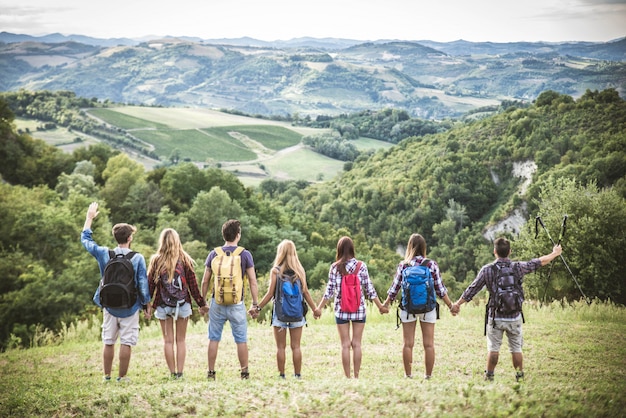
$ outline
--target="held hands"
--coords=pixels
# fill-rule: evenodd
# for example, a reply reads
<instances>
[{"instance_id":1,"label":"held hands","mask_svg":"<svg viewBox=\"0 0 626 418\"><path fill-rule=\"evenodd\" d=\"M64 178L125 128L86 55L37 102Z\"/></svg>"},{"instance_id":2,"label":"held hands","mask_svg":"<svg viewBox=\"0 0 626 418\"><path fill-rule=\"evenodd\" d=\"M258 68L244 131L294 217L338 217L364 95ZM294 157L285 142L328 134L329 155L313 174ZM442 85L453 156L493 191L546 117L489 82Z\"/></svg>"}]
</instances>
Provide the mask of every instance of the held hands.
<instances>
[{"instance_id":1,"label":"held hands","mask_svg":"<svg viewBox=\"0 0 626 418\"><path fill-rule=\"evenodd\" d=\"M252 305L248 311L248 314L254 319L258 318L259 315L261 310L258 305Z\"/></svg>"},{"instance_id":2,"label":"held hands","mask_svg":"<svg viewBox=\"0 0 626 418\"><path fill-rule=\"evenodd\" d=\"M322 310L318 307L314 309L313 312L314 319L318 320L321 316Z\"/></svg>"},{"instance_id":3,"label":"held hands","mask_svg":"<svg viewBox=\"0 0 626 418\"><path fill-rule=\"evenodd\" d=\"M385 314L389 313L389 307L383 304L379 307L379 310L380 314Z\"/></svg>"},{"instance_id":4,"label":"held hands","mask_svg":"<svg viewBox=\"0 0 626 418\"><path fill-rule=\"evenodd\" d=\"M449 309L453 316L455 316L460 313L460 305L456 304L458 303L453 303L450 307Z\"/></svg>"},{"instance_id":5,"label":"held hands","mask_svg":"<svg viewBox=\"0 0 626 418\"><path fill-rule=\"evenodd\" d=\"M204 315L208 314L209 310L209 306L208 305L204 305L206 306L200 307L198 309L199 313L204 316Z\"/></svg>"}]
</instances>

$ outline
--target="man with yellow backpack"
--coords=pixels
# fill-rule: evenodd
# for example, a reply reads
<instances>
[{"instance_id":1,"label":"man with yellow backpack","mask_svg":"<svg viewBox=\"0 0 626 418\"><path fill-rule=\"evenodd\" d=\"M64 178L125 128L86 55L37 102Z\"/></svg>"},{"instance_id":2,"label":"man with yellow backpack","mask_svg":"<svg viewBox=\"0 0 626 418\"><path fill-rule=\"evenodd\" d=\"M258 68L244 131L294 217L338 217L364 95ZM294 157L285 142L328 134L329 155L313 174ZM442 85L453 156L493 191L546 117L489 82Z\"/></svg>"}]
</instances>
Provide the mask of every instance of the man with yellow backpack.
<instances>
[{"instance_id":1,"label":"man with yellow backpack","mask_svg":"<svg viewBox=\"0 0 626 418\"><path fill-rule=\"evenodd\" d=\"M205 263L205 270L201 286L202 297L206 298L210 288L212 293L209 314L208 334L209 339L208 352L208 380L215 380L215 363L225 321L229 321L237 348L237 353L241 369L241 379L249 379L248 362L247 331L247 311L244 300L246 279L249 286L252 299L252 312L258 312L258 298L258 289L252 254L238 244L241 238L241 223L237 220L229 220L222 225L222 235L225 242L223 246L217 247L210 252Z\"/></svg>"}]
</instances>

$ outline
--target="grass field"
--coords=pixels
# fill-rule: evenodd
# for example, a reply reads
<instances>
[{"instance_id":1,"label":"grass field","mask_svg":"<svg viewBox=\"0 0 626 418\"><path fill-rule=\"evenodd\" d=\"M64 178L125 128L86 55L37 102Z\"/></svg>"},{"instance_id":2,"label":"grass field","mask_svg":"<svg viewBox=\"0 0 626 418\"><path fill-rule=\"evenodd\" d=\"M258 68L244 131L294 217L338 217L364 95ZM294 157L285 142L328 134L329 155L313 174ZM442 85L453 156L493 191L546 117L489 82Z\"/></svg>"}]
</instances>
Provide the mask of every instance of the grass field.
<instances>
[{"instance_id":1,"label":"grass field","mask_svg":"<svg viewBox=\"0 0 626 418\"><path fill-rule=\"evenodd\" d=\"M401 358L402 334L395 327L395 313L383 316L370 309L363 339L363 360L360 379L344 379L341 366L339 341L331 310L326 310L319 321L312 320L302 333L303 379L292 379L292 366L289 347L287 351L287 380L278 380L275 362L275 346L271 328L265 323L249 322L250 381L239 380L236 350L227 324L217 358L217 381L206 381L206 322L202 319L189 325L187 337L187 359L183 381L170 381L163 356L160 327L155 320L142 327L139 343L133 350L128 384L102 383L99 319L95 317L64 332L64 343L21 350L10 350L0 355L3 377L0 381L0 417L147 416L251 416L343 416L347 417L406 416L493 417L499 416L588 417L623 417L626 404L626 308L605 304L563 306L556 302L548 307L526 306L524 353L526 380L516 384L509 354L503 350L493 383L482 379L486 351L482 322L484 310L481 304L464 305L460 315L454 318L444 309L435 331L436 362L432 380L419 379L423 369L421 337L417 337L414 352L414 380L404 379Z\"/></svg>"}]
</instances>

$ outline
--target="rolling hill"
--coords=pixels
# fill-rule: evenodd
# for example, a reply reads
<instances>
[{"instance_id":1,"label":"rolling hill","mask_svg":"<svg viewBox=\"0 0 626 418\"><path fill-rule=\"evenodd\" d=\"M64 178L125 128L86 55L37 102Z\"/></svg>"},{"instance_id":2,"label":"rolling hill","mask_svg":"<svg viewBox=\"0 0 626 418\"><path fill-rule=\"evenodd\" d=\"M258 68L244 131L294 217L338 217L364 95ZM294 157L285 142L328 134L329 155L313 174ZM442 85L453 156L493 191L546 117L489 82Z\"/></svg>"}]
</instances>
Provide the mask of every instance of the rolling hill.
<instances>
[{"instance_id":1,"label":"rolling hill","mask_svg":"<svg viewBox=\"0 0 626 418\"><path fill-rule=\"evenodd\" d=\"M115 46L75 36L71 37L26 38L3 33L0 37L0 90L70 90L82 97L95 97L112 102L167 106L234 109L249 114L276 115L295 114L312 115L335 115L367 109L395 108L406 109L412 116L430 119L456 117L479 107L496 105L503 100L533 101L542 91L549 90L579 98L587 89L600 90L613 87L623 96L626 89L626 39L603 43L516 43L506 44L458 42L404 41L397 40L368 42L305 38L289 42L261 43L249 39L233 40L197 40L185 38L156 39L132 43L120 39Z\"/></svg>"}]
</instances>

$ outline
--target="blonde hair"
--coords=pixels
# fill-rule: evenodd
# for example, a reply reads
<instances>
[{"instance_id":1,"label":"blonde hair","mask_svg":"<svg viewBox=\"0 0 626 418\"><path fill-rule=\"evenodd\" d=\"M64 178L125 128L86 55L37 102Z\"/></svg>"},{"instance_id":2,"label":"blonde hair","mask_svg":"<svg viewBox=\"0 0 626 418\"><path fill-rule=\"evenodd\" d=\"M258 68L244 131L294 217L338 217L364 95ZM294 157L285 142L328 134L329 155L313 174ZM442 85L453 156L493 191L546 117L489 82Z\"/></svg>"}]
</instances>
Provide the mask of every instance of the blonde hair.
<instances>
[{"instance_id":1,"label":"blonde hair","mask_svg":"<svg viewBox=\"0 0 626 418\"><path fill-rule=\"evenodd\" d=\"M409 263L412 259L418 255L421 255L422 257L426 257L426 242L424 238L419 234L415 233L411 235L408 241L404 262Z\"/></svg>"},{"instance_id":2,"label":"blonde hair","mask_svg":"<svg viewBox=\"0 0 626 418\"><path fill-rule=\"evenodd\" d=\"M295 274L294 281L297 276L302 282L306 282L306 274L304 268L299 260L294 242L290 240L282 240L278 246L276 256L273 265L278 268L281 275L287 270L292 270Z\"/></svg>"},{"instance_id":3,"label":"blonde hair","mask_svg":"<svg viewBox=\"0 0 626 418\"><path fill-rule=\"evenodd\" d=\"M173 280L177 262L181 261L185 267L193 267L196 263L184 250L178 234L173 228L165 228L161 233L159 239L159 246L157 252L151 257L148 269L148 277L153 276L153 281L158 282L162 273L167 273L169 283Z\"/></svg>"}]
</instances>

